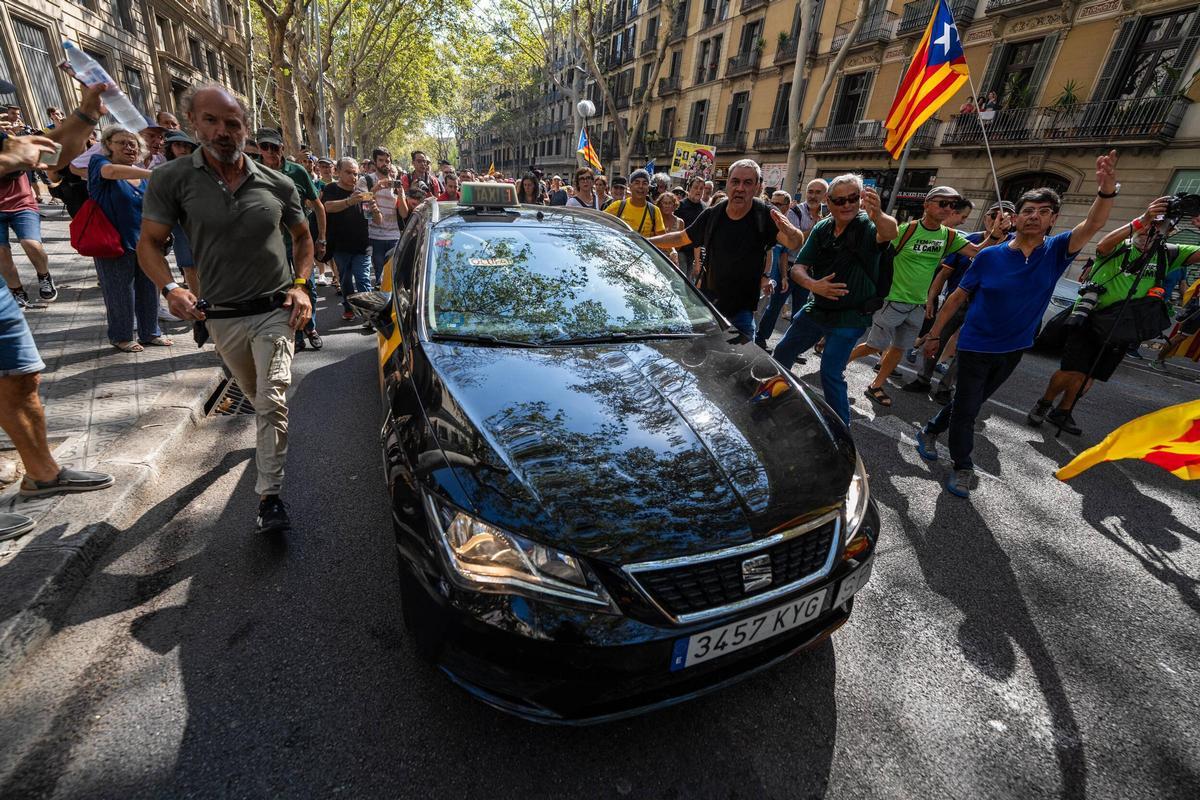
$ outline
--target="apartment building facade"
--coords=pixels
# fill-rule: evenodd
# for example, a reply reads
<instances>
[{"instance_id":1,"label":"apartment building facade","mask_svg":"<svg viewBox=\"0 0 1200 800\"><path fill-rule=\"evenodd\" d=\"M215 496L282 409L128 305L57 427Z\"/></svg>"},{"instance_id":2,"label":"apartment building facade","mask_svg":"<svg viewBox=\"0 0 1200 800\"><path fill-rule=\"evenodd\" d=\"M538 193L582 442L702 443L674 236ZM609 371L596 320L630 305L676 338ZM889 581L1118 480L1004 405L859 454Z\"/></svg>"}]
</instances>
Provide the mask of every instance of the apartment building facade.
<instances>
[{"instance_id":1,"label":"apartment building facade","mask_svg":"<svg viewBox=\"0 0 1200 800\"><path fill-rule=\"evenodd\" d=\"M53 105L68 111L78 102L77 83L56 66L64 59L61 43L69 38L103 65L140 110L149 116L161 109L178 111L185 91L198 82L215 81L244 96L248 90L248 48L245 33L245 7L230 0L16 0L0 3L0 76L17 86L16 94L0 96L0 103L21 105L27 120L35 126L47 125L46 108Z\"/></svg>"},{"instance_id":2,"label":"apartment building facade","mask_svg":"<svg viewBox=\"0 0 1200 800\"><path fill-rule=\"evenodd\" d=\"M896 185L898 164L883 150L883 123L911 54L933 11L933 0L875 0L853 41L848 35L859 5L855 0L818 0L811 24L801 25L798 0L682 0L673 9L663 0L616 0L601 26L605 74L627 131L635 104L649 103L648 114L635 134L634 167L651 158L663 165L677 139L715 146L718 179L735 159L749 156L763 165L768 186L796 187L786 176L787 108L799 38L807 36L805 118L839 49L850 48L816 117L799 177L803 181L857 170L874 179L904 218L919 213L921 198L932 184L951 184L983 207L996 193L978 116L957 113L971 92L967 86L917 133L901 185ZM1200 5L1172 0L950 0L976 87L981 96L995 90L1003 107L986 123L1001 194L1012 199L1031 186L1052 185L1066 198L1061 225L1081 219L1092 200L1095 157L1110 148L1119 149L1122 192L1114 212L1117 219L1134 217L1156 196L1200 189ZM589 86L590 96L601 112L589 125L610 174L617 167L615 138L597 86ZM652 92L649 75L663 36L669 49Z\"/></svg>"}]
</instances>

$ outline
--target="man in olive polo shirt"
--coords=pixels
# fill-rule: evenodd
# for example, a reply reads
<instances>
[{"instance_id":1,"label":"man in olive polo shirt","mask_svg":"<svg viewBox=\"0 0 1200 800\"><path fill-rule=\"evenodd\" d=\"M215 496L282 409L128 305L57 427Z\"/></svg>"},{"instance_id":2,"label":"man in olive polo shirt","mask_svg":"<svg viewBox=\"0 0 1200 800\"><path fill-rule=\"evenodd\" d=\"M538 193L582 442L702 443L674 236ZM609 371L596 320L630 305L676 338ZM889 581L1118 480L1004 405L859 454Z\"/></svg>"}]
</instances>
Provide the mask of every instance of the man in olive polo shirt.
<instances>
[{"instance_id":1,"label":"man in olive polo shirt","mask_svg":"<svg viewBox=\"0 0 1200 800\"><path fill-rule=\"evenodd\" d=\"M153 172L144 200L142 233L137 252L141 267L163 292L175 317L205 322L219 354L255 408L257 435L256 461L260 499L257 524L259 532L283 533L291 529L287 511L280 497L287 446L287 390L290 383L294 336L309 320L312 310L306 286L313 264L313 243L296 188L289 177L254 162L242 153L247 137L246 110L227 90L218 86L203 86L194 92L186 112L200 146L191 157L173 160ZM198 284L191 292L175 283L163 254L166 240L177 221L182 224L194 251ZM291 232L296 277L288 264L284 244L278 233L281 224ZM197 306L198 296L210 303L208 311Z\"/></svg>"}]
</instances>

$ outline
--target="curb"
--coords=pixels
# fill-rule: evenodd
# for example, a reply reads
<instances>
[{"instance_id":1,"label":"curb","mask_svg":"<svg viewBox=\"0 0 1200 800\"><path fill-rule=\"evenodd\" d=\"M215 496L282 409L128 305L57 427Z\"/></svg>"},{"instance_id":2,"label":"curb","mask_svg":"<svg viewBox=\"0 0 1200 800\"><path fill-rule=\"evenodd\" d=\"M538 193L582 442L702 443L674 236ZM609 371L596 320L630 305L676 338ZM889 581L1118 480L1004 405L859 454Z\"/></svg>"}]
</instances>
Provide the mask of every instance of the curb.
<instances>
[{"instance_id":1,"label":"curb","mask_svg":"<svg viewBox=\"0 0 1200 800\"><path fill-rule=\"evenodd\" d=\"M158 397L154 408L139 417L133 428L115 441L95 468L113 474L117 482L111 489L61 498L39 521L39 531L0 570L0 685L13 673L21 660L54 632L91 571L120 531L108 522L145 483L157 476L156 466L165 452L204 417L204 404L225 376L220 365L189 371Z\"/></svg>"}]
</instances>

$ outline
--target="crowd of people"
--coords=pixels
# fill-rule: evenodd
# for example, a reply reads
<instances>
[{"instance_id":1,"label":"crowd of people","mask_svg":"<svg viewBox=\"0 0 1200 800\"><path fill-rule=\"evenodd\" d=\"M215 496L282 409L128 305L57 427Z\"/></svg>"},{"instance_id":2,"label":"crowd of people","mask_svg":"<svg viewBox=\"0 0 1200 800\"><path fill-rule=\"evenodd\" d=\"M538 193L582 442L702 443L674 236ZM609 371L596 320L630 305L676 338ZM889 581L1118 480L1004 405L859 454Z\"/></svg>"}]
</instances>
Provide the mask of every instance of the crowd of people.
<instances>
[{"instance_id":1,"label":"crowd of people","mask_svg":"<svg viewBox=\"0 0 1200 800\"><path fill-rule=\"evenodd\" d=\"M57 111L44 131L16 127L22 116L8 109L0 158L0 267L10 291L0 293L0 412L28 470L21 494L90 490L112 485L111 476L63 469L50 456L36 384L43 365L21 312L33 303L13 263L9 232L16 237L37 274L40 301L52 302L57 292L41 242L36 185L44 182L72 216L98 213L114 231L116 250L94 260L107 314L107 339L123 353L175 344L159 327L162 319L190 322L198 344L210 339L256 411L258 530L277 533L291 527L281 494L287 445L287 391L294 352L324 346L313 315L319 287L332 285L342 299L344 321L355 318L348 296L378 287L383 267L417 208L427 200L457 201L463 181L509 181L522 204L575 208L615 216L664 252L745 338L766 350L784 308L790 306L788 327L772 353L788 369L811 351L821 359L819 375L825 401L847 425L851 420L846 368L851 360L877 355L877 374L862 393L880 408L892 405L886 382L904 357L919 367L903 391L929 394L941 407L917 435L920 456L936 461L939 437L947 432L953 468L945 488L963 498L971 493L974 423L984 401L1009 377L1033 342L1056 282L1083 247L1105 226L1116 193L1115 151L1097 159L1097 196L1083 222L1052 236L1062 199L1048 188L984 208L979 232L960 232L975 204L950 185L929 189L919 217L902 223L884 211L879 194L856 173L810 181L798 195L764 185L760 165L746 158L729 167L723 189L699 177L673 187L670 176L642 169L611 178L583 166L567 179L532 168L518 177L472 172L414 150L407 171L381 146L366 159L320 157L304 146L289 154L277 129L249 130L245 107L226 89L213 85L194 89L185 106L187 131L173 114L162 112L138 131L117 125L95 130L103 109L95 86L70 116ZM1150 228L1160 226L1165 197L1100 241L1091 280L1112 288L1099 308L1161 293L1200 257L1200 247L1174 246L1160 269L1130 278L1126 265L1141 258ZM1070 409L1092 380L1106 380L1129 348L1084 325L1069 330L1062 366L1028 416L1032 426L1047 421L1078 434ZM28 529L29 519L0 517L0 538Z\"/></svg>"}]
</instances>

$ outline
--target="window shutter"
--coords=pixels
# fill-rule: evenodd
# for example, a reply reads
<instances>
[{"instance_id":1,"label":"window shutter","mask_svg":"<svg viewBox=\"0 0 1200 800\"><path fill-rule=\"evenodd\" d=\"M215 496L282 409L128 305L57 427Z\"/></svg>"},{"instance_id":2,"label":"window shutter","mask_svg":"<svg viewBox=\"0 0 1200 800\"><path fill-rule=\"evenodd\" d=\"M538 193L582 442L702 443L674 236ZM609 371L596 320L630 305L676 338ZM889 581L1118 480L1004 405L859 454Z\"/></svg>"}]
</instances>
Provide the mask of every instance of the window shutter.
<instances>
[{"instance_id":1,"label":"window shutter","mask_svg":"<svg viewBox=\"0 0 1200 800\"><path fill-rule=\"evenodd\" d=\"M984 99L990 91L999 91L1002 87L997 87L998 77L1002 66L1006 61L1011 45L1003 42L999 47L993 49L985 70L983 78L977 88Z\"/></svg>"},{"instance_id":2,"label":"window shutter","mask_svg":"<svg viewBox=\"0 0 1200 800\"><path fill-rule=\"evenodd\" d=\"M1107 100L1117 85L1126 63L1134 38L1134 33L1141 19L1137 17L1123 21L1117 34L1108 58L1098 79L1091 100L1095 102Z\"/></svg>"},{"instance_id":3,"label":"window shutter","mask_svg":"<svg viewBox=\"0 0 1200 800\"><path fill-rule=\"evenodd\" d=\"M855 121L861 121L864 117L865 109L870 96L876 71L872 70L864 74L862 90L858 98L858 102L855 114Z\"/></svg>"},{"instance_id":4,"label":"window shutter","mask_svg":"<svg viewBox=\"0 0 1200 800\"><path fill-rule=\"evenodd\" d=\"M1189 76L1185 74L1186 68L1190 65L1193 56L1200 42L1200 12L1193 19L1190 27L1172 65L1174 69L1178 71L1179 77L1173 90L1178 91Z\"/></svg>"},{"instance_id":5,"label":"window shutter","mask_svg":"<svg viewBox=\"0 0 1200 800\"><path fill-rule=\"evenodd\" d=\"M1042 92L1051 61L1056 53L1058 44L1062 36L1062 32L1055 32L1043 39L1034 68L1029 80L1028 91L1029 102L1031 106L1035 106Z\"/></svg>"}]
</instances>

